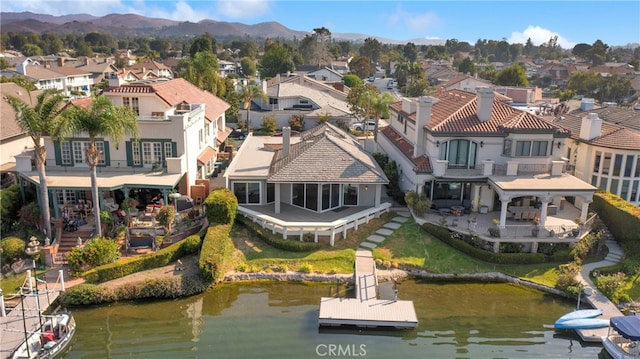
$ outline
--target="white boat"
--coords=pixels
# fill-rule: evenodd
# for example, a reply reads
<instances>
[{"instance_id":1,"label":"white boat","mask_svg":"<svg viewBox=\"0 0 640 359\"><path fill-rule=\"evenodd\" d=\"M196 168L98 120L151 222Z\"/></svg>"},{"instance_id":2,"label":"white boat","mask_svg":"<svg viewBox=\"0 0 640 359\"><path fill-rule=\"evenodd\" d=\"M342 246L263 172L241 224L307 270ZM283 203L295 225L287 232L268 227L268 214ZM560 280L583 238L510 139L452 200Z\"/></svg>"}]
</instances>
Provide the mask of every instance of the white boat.
<instances>
[{"instance_id":1,"label":"white boat","mask_svg":"<svg viewBox=\"0 0 640 359\"><path fill-rule=\"evenodd\" d=\"M603 311L599 309L585 309L583 310L576 310L568 313L560 317L555 323L558 323L570 320L583 319L594 318L599 316L603 314Z\"/></svg>"},{"instance_id":2,"label":"white boat","mask_svg":"<svg viewBox=\"0 0 640 359\"><path fill-rule=\"evenodd\" d=\"M610 319L610 324L608 336L602 337L603 346L609 355L615 359L640 359L640 316L633 315L629 316L614 317Z\"/></svg>"},{"instance_id":3,"label":"white boat","mask_svg":"<svg viewBox=\"0 0 640 359\"><path fill-rule=\"evenodd\" d=\"M66 351L75 333L76 325L74 318L70 313L66 312L48 316L42 316L45 320L43 324L37 331L33 332L27 333L26 340L11 354L10 359L49 359L56 358Z\"/></svg>"},{"instance_id":4,"label":"white boat","mask_svg":"<svg viewBox=\"0 0 640 359\"><path fill-rule=\"evenodd\" d=\"M609 326L609 321L604 319L588 318L581 318L577 319L573 319L561 321L557 321L554 326L557 329L589 329L604 328Z\"/></svg>"}]
</instances>

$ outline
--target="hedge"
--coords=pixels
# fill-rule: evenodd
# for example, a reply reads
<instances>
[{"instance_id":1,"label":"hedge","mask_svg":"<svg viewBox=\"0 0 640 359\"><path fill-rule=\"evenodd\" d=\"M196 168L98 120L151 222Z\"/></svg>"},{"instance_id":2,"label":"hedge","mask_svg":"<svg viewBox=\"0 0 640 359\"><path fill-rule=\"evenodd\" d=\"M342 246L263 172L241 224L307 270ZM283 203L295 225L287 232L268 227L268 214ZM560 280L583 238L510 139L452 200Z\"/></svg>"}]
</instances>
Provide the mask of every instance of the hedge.
<instances>
[{"instance_id":1,"label":"hedge","mask_svg":"<svg viewBox=\"0 0 640 359\"><path fill-rule=\"evenodd\" d=\"M633 205L612 193L599 191L594 194L592 208L606 225L611 233L623 248L625 253L631 256L640 258L640 208Z\"/></svg>"},{"instance_id":2,"label":"hedge","mask_svg":"<svg viewBox=\"0 0 640 359\"><path fill-rule=\"evenodd\" d=\"M207 197L204 202L205 212L210 226L218 224L230 224L234 222L236 216L238 205L237 197L227 188L219 188L212 191Z\"/></svg>"},{"instance_id":3,"label":"hedge","mask_svg":"<svg viewBox=\"0 0 640 359\"><path fill-rule=\"evenodd\" d=\"M473 257L490 263L501 264L534 264L543 263L547 260L544 254L538 253L494 253L474 247L459 239L451 238L450 230L430 223L424 223L422 226L424 230L454 248L464 253Z\"/></svg>"},{"instance_id":4,"label":"hedge","mask_svg":"<svg viewBox=\"0 0 640 359\"><path fill-rule=\"evenodd\" d=\"M199 260L199 268L202 276L207 279L216 283L222 281L226 272L232 269L232 265L233 255L235 248L230 237L231 224L219 224L208 228L206 235L205 235Z\"/></svg>"},{"instance_id":5,"label":"hedge","mask_svg":"<svg viewBox=\"0 0 640 359\"><path fill-rule=\"evenodd\" d=\"M202 243L201 237L197 234L188 237L183 240L161 249L154 253L123 259L116 262L94 268L83 273L82 276L87 283L100 283L119 278L138 272L168 265L172 262L186 255L197 253Z\"/></svg>"},{"instance_id":6,"label":"hedge","mask_svg":"<svg viewBox=\"0 0 640 359\"><path fill-rule=\"evenodd\" d=\"M283 250L294 252L308 252L317 250L321 248L323 244L312 242L302 242L297 240L285 239L280 236L281 235L274 234L270 231L257 225L245 217L240 216L236 218L236 222L251 230L264 242L276 248Z\"/></svg>"}]
</instances>

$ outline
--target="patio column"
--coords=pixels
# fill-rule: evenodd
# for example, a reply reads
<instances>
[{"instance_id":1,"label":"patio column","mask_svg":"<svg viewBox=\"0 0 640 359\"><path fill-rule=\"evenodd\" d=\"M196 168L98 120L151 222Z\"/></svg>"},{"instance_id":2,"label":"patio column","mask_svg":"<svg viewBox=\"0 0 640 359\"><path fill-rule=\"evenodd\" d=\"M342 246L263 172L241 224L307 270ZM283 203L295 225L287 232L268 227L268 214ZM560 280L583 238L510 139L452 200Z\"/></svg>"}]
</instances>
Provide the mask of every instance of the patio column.
<instances>
[{"instance_id":1,"label":"patio column","mask_svg":"<svg viewBox=\"0 0 640 359\"><path fill-rule=\"evenodd\" d=\"M379 184L376 184L375 187L375 206L376 208L380 207L381 203L381 187L383 187Z\"/></svg>"},{"instance_id":2,"label":"patio column","mask_svg":"<svg viewBox=\"0 0 640 359\"><path fill-rule=\"evenodd\" d=\"M100 210L106 210L106 208L104 204L104 195L105 191L99 189L98 192L98 199L94 199L94 207L96 201L99 201L99 206Z\"/></svg>"},{"instance_id":3,"label":"patio column","mask_svg":"<svg viewBox=\"0 0 640 359\"><path fill-rule=\"evenodd\" d=\"M162 189L161 191L163 198L163 205L168 205L169 203L168 199L168 195L169 191L166 189ZM126 195L125 193L125 197L128 197L127 193Z\"/></svg>"},{"instance_id":4,"label":"patio column","mask_svg":"<svg viewBox=\"0 0 640 359\"><path fill-rule=\"evenodd\" d=\"M506 220L507 208L510 201L510 199L501 197L500 196L501 204L500 223L500 225L499 223L500 228L504 229L506 225Z\"/></svg>"},{"instance_id":5,"label":"patio column","mask_svg":"<svg viewBox=\"0 0 640 359\"><path fill-rule=\"evenodd\" d=\"M580 217L583 223L586 222L587 218L589 205L591 202L590 200L589 202L585 200L586 201L583 201L581 208L581 213Z\"/></svg>"},{"instance_id":6,"label":"patio column","mask_svg":"<svg viewBox=\"0 0 640 359\"><path fill-rule=\"evenodd\" d=\"M274 197L275 209L274 209L276 214L279 214L281 209L280 202L280 183L275 183L274 190Z\"/></svg>"},{"instance_id":7,"label":"patio column","mask_svg":"<svg viewBox=\"0 0 640 359\"><path fill-rule=\"evenodd\" d=\"M541 199L541 204L540 221L540 225L543 229L545 226L547 214L548 206L550 199L549 199L545 197Z\"/></svg>"}]
</instances>

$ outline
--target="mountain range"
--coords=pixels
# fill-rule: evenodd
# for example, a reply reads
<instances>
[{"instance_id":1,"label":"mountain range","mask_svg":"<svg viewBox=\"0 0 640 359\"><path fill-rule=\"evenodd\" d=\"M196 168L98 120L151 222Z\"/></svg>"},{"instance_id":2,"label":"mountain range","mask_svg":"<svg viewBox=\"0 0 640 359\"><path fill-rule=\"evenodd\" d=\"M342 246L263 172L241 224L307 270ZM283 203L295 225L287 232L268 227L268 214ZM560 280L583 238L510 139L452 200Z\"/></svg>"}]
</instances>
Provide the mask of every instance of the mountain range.
<instances>
[{"instance_id":1,"label":"mountain range","mask_svg":"<svg viewBox=\"0 0 640 359\"><path fill-rule=\"evenodd\" d=\"M250 25L239 23L218 21L205 19L196 23L187 21L183 22L166 19L146 17L134 14L111 14L100 17L84 14L65 15L59 16L26 12L0 12L0 26L2 32L39 33L55 33L59 35L88 33L92 32L109 33L116 37L123 36L149 36L165 38L188 37L195 37L208 32L219 40L246 38L265 38L302 39L311 32L290 29L277 22L266 22ZM357 43L362 42L367 38L372 37L383 43L390 44L401 44L412 42L417 45L438 45L443 44L445 40L431 39L414 39L402 41L354 33L332 33L332 38L338 40L345 40Z\"/></svg>"}]
</instances>

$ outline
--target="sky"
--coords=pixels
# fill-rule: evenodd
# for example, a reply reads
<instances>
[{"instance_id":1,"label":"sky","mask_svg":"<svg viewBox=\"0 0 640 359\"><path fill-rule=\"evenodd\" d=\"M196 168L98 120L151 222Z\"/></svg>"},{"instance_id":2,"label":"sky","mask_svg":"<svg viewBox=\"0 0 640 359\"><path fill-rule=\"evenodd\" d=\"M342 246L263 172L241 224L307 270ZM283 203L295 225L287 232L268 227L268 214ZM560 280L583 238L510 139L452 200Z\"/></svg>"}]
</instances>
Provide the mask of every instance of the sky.
<instances>
[{"instance_id":1,"label":"sky","mask_svg":"<svg viewBox=\"0 0 640 359\"><path fill-rule=\"evenodd\" d=\"M598 39L610 46L625 45L629 43L640 43L640 0L592 1L588 0L552 1L548 0L536 1L433 1L415 0L411 1L343 0L310 1L300 0L164 0L159 1L141 0L20 0L0 2L1 12L16 12L29 11L42 14L63 15L84 13L99 16L115 13L131 13L152 17L195 22L205 19L252 24L270 21L276 21L293 30L311 31L315 28L325 27L333 33L359 33L402 41L419 38L466 41L473 44L479 39L496 40L505 40L511 43L525 43L529 37L535 45L540 45L556 35L560 46L568 50L578 43L592 44Z\"/></svg>"}]
</instances>

